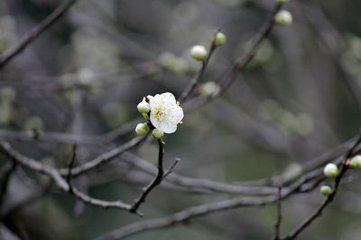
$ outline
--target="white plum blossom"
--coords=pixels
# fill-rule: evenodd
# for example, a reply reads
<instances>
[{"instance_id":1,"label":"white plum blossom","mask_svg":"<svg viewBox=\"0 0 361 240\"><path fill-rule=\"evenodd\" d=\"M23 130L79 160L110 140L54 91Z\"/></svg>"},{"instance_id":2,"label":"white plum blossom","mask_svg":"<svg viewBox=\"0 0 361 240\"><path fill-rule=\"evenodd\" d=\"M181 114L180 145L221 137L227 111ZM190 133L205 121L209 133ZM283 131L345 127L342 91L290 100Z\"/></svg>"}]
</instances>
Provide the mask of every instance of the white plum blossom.
<instances>
[{"instance_id":1,"label":"white plum blossom","mask_svg":"<svg viewBox=\"0 0 361 240\"><path fill-rule=\"evenodd\" d=\"M177 130L177 125L180 123L184 116L183 109L180 107L172 93L167 92L162 94L158 94L153 97L148 97L149 101L150 109L150 120L153 126L157 129L165 133L173 133Z\"/></svg>"}]
</instances>

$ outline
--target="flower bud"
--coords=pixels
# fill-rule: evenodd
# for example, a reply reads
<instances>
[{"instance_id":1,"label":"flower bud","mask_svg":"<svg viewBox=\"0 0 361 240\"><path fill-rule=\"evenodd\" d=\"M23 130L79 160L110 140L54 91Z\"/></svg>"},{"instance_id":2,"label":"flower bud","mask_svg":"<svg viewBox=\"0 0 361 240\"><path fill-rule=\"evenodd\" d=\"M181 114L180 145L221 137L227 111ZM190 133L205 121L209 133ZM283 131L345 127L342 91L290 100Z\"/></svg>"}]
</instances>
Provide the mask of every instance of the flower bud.
<instances>
[{"instance_id":1,"label":"flower bud","mask_svg":"<svg viewBox=\"0 0 361 240\"><path fill-rule=\"evenodd\" d=\"M149 127L147 123L141 123L137 124L137 125L135 129L136 134L139 136L145 136L149 131Z\"/></svg>"},{"instance_id":2,"label":"flower bud","mask_svg":"<svg viewBox=\"0 0 361 240\"><path fill-rule=\"evenodd\" d=\"M275 23L279 25L286 26L291 24L292 22L292 16L290 12L286 10L281 10L275 15L274 19Z\"/></svg>"},{"instance_id":3,"label":"flower bud","mask_svg":"<svg viewBox=\"0 0 361 240\"><path fill-rule=\"evenodd\" d=\"M144 114L145 114L149 113L150 109L150 107L149 103L144 100L146 99L143 99L137 106L137 108L139 112L139 113Z\"/></svg>"},{"instance_id":4,"label":"flower bud","mask_svg":"<svg viewBox=\"0 0 361 240\"><path fill-rule=\"evenodd\" d=\"M193 46L190 52L192 57L196 60L200 61L204 61L206 58L208 53L207 52L206 48L204 46L200 45L196 45L194 46Z\"/></svg>"},{"instance_id":5,"label":"flower bud","mask_svg":"<svg viewBox=\"0 0 361 240\"><path fill-rule=\"evenodd\" d=\"M360 170L361 168L361 155L356 155L358 156L354 156L351 160L351 166L355 169Z\"/></svg>"},{"instance_id":6,"label":"flower bud","mask_svg":"<svg viewBox=\"0 0 361 240\"><path fill-rule=\"evenodd\" d=\"M320 192L321 194L327 197L328 196L330 196L333 192L332 188L330 186L324 185L322 187L321 185Z\"/></svg>"},{"instance_id":7,"label":"flower bud","mask_svg":"<svg viewBox=\"0 0 361 240\"><path fill-rule=\"evenodd\" d=\"M339 175L339 171L337 165L332 163L328 163L323 170L324 175L329 178L334 178L338 176Z\"/></svg>"},{"instance_id":8,"label":"flower bud","mask_svg":"<svg viewBox=\"0 0 361 240\"><path fill-rule=\"evenodd\" d=\"M226 42L226 38L225 34L221 32L217 32L215 36L214 42L215 46L218 46L216 47L224 45Z\"/></svg>"},{"instance_id":9,"label":"flower bud","mask_svg":"<svg viewBox=\"0 0 361 240\"><path fill-rule=\"evenodd\" d=\"M202 96L213 96L217 95L220 91L220 86L216 83L212 81L208 82L207 82L201 85L199 91Z\"/></svg>"},{"instance_id":10,"label":"flower bud","mask_svg":"<svg viewBox=\"0 0 361 240\"><path fill-rule=\"evenodd\" d=\"M152 131L152 133L153 137L157 139L159 139L163 137L164 136L164 132L156 128Z\"/></svg>"}]
</instances>

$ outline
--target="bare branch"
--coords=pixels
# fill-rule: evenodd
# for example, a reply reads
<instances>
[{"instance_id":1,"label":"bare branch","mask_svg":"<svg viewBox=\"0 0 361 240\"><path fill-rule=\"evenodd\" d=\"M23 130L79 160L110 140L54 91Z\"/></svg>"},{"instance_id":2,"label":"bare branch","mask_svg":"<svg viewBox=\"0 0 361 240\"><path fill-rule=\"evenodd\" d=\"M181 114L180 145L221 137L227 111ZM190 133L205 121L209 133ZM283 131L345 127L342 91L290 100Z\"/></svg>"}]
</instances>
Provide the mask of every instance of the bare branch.
<instances>
[{"instance_id":1,"label":"bare branch","mask_svg":"<svg viewBox=\"0 0 361 240\"><path fill-rule=\"evenodd\" d=\"M180 161L179 157L178 159L177 157L175 160L166 172L164 173L163 178L164 179L173 172L173 170Z\"/></svg>"},{"instance_id":2,"label":"bare branch","mask_svg":"<svg viewBox=\"0 0 361 240\"><path fill-rule=\"evenodd\" d=\"M264 24L257 33L255 37L247 51L238 59L219 82L221 89L217 94L211 95L206 97L193 99L187 102L187 104L183 107L186 109L191 108L195 108L208 102L212 99L218 96L227 90L230 85L236 80L240 72L250 63L258 49L263 40L268 37L275 23L274 21L274 17L283 6L283 3L277 3L274 7L269 17Z\"/></svg>"},{"instance_id":3,"label":"bare branch","mask_svg":"<svg viewBox=\"0 0 361 240\"><path fill-rule=\"evenodd\" d=\"M301 233L314 222L317 218L321 216L325 208L332 203L338 191L341 181L349 169L349 167L347 164L347 160L351 157L353 156L355 150L361 143L361 132L359 136L353 145L347 152L344 157L344 159L342 163L340 174L335 178L333 191L325 200L318 209L297 228L294 232L283 238L280 239L285 240L289 240L296 239L300 233Z\"/></svg>"},{"instance_id":4,"label":"bare branch","mask_svg":"<svg viewBox=\"0 0 361 240\"><path fill-rule=\"evenodd\" d=\"M13 173L15 172L16 168L17 165L15 161L12 161L12 163L3 167L5 168L1 175L1 179L0 194L0 209L2 205L3 207L3 201L6 194L7 189L9 184L10 179Z\"/></svg>"},{"instance_id":5,"label":"bare branch","mask_svg":"<svg viewBox=\"0 0 361 240\"><path fill-rule=\"evenodd\" d=\"M31 30L29 34L22 39L19 44L12 49L11 49L2 56L1 55L0 62L0 69L1 69L6 66L6 64L10 62L15 56L19 54L38 37L48 29L60 18L65 14L76 1L77 0L67 0L69 1L65 1L57 8L37 26L33 29Z\"/></svg>"},{"instance_id":6,"label":"bare branch","mask_svg":"<svg viewBox=\"0 0 361 240\"><path fill-rule=\"evenodd\" d=\"M158 162L157 169L158 171L156 176L152 182L145 188L143 192L137 200L136 199L130 210L130 212L135 212L146 199L146 198L151 191L157 186L161 183L164 177L163 161L164 151L164 144L162 140L163 139L158 139L159 152L158 153Z\"/></svg>"},{"instance_id":7,"label":"bare branch","mask_svg":"<svg viewBox=\"0 0 361 240\"><path fill-rule=\"evenodd\" d=\"M220 31L217 31L214 35L214 37L209 48L209 52L205 60L203 61L202 62L202 66L200 70L199 70L197 74L190 82L186 87L178 100L181 102L186 101L189 96L193 93L201 79L204 74L210 60L217 46L215 42L215 38L216 34Z\"/></svg>"},{"instance_id":8,"label":"bare branch","mask_svg":"<svg viewBox=\"0 0 361 240\"><path fill-rule=\"evenodd\" d=\"M100 155L92 160L89 161L85 163L74 168L73 169L71 175L72 177L76 177L87 172L92 170L105 164L124 153L124 152L129 150L137 146L143 142L146 138L146 136L142 137L138 137L134 138L126 143ZM68 173L68 168L65 168L60 170L61 175L66 176Z\"/></svg>"},{"instance_id":9,"label":"bare branch","mask_svg":"<svg viewBox=\"0 0 361 240\"><path fill-rule=\"evenodd\" d=\"M283 191L280 197L278 195L262 197L238 197L233 199L229 199L217 202L205 204L188 208L171 215L165 217L138 222L127 226L116 229L97 238L94 240L109 240L122 239L132 235L147 231L169 227L185 222L192 219L221 211L238 208L245 207L256 207L263 206L276 203L280 199L284 199L290 196L297 191L302 184L307 180L303 178L294 184L289 188Z\"/></svg>"},{"instance_id":10,"label":"bare branch","mask_svg":"<svg viewBox=\"0 0 361 240\"><path fill-rule=\"evenodd\" d=\"M70 190L69 188L70 191L72 187L71 184L72 171L76 158L76 145L73 145L73 154L70 162L68 168L68 172L66 180L68 184L70 186Z\"/></svg>"},{"instance_id":11,"label":"bare branch","mask_svg":"<svg viewBox=\"0 0 361 240\"><path fill-rule=\"evenodd\" d=\"M277 210L277 220L275 226L275 235L274 240L279 240L280 236L281 225L282 221L282 203L281 199L282 195L282 189L281 185L278 189L278 193Z\"/></svg>"},{"instance_id":12,"label":"bare branch","mask_svg":"<svg viewBox=\"0 0 361 240\"><path fill-rule=\"evenodd\" d=\"M0 152L4 153L7 156L13 161L38 173L44 174L50 177L54 182L60 189L73 195L78 199L84 202L94 206L105 208L115 208L124 210L129 211L132 206L121 201L106 201L93 198L81 192L72 186L70 191L70 185L66 181L61 175L58 170L50 166L41 163L35 160L22 155L14 150L8 143L0 141ZM132 212L140 215L142 214L136 211Z\"/></svg>"}]
</instances>

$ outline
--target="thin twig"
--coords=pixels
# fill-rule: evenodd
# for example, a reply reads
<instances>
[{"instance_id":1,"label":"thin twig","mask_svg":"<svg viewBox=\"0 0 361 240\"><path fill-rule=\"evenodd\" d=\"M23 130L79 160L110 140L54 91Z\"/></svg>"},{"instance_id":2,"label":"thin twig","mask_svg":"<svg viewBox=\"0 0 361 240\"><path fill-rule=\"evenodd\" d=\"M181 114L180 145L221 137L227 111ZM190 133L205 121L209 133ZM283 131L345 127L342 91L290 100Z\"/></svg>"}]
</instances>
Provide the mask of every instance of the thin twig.
<instances>
[{"instance_id":1,"label":"thin twig","mask_svg":"<svg viewBox=\"0 0 361 240\"><path fill-rule=\"evenodd\" d=\"M58 170L50 166L25 156L19 153L12 148L8 143L0 141L0 151L13 161L38 173L44 174L50 177L57 186L60 189L73 195L78 199L88 204L99 207L106 208L114 208L129 211L132 206L121 201L106 201L93 198L83 193L74 187L73 186L70 192L70 187L66 180L62 177ZM131 212L141 216L143 215L136 211Z\"/></svg>"},{"instance_id":2,"label":"thin twig","mask_svg":"<svg viewBox=\"0 0 361 240\"><path fill-rule=\"evenodd\" d=\"M121 227L96 238L96 240L109 240L122 239L132 235L147 231L169 227L200 217L210 214L231 209L246 207L256 207L274 204L280 197L276 195L272 196L260 197L239 197L200 205L188 208L165 217L138 222L125 226ZM282 200L287 198L297 191L301 185L303 185L306 179L302 178L286 190L282 191L281 196Z\"/></svg>"},{"instance_id":3,"label":"thin twig","mask_svg":"<svg viewBox=\"0 0 361 240\"><path fill-rule=\"evenodd\" d=\"M9 166L5 166L5 168L6 168L1 177L0 195L0 209L2 205L3 207L3 201L5 197L8 187L10 179L13 173L15 172L16 168L17 165L15 161L12 161L10 165L9 163Z\"/></svg>"},{"instance_id":4,"label":"thin twig","mask_svg":"<svg viewBox=\"0 0 361 240\"><path fill-rule=\"evenodd\" d=\"M254 57L256 53L258 48L265 38L267 38L271 31L275 23L274 18L275 15L277 14L284 4L282 3L277 3L274 7L268 19L258 32L251 44L251 45L246 53L242 56L240 58L233 66L230 71L228 75L223 79L222 79L220 83L222 92L226 90L235 80L240 72L249 64Z\"/></svg>"},{"instance_id":5,"label":"thin twig","mask_svg":"<svg viewBox=\"0 0 361 240\"><path fill-rule=\"evenodd\" d=\"M72 157L70 163L69 161L68 169L68 173L66 177L66 180L69 186L69 190L71 193L73 188L71 182L72 175L72 171L76 158L76 152L77 148L76 145L73 145Z\"/></svg>"},{"instance_id":6,"label":"thin twig","mask_svg":"<svg viewBox=\"0 0 361 240\"><path fill-rule=\"evenodd\" d=\"M183 102L187 100L187 99L193 92L197 86L201 79L204 74L210 60L217 46L215 42L215 38L216 34L220 31L217 31L214 35L214 37L210 45L209 49L210 49L208 54L205 60L203 61L202 62L202 66L201 68L196 75L189 83L184 90L178 100L178 101Z\"/></svg>"},{"instance_id":7,"label":"thin twig","mask_svg":"<svg viewBox=\"0 0 361 240\"><path fill-rule=\"evenodd\" d=\"M342 179L345 175L348 170L349 170L349 166L347 166L347 160L354 155L354 152L357 147L361 144L361 134L360 132L359 136L353 145L345 155L341 167L340 174L335 178L333 191L325 200L317 210L298 227L295 231L288 235L280 239L285 240L289 240L296 239L300 233L301 233L310 226L312 222L322 215L323 211L328 205L332 203L337 193Z\"/></svg>"},{"instance_id":8,"label":"thin twig","mask_svg":"<svg viewBox=\"0 0 361 240\"><path fill-rule=\"evenodd\" d=\"M282 221L282 186L279 186L278 191L277 211L277 220L275 226L275 235L274 240L279 240L280 236L281 225Z\"/></svg>"},{"instance_id":9,"label":"thin twig","mask_svg":"<svg viewBox=\"0 0 361 240\"><path fill-rule=\"evenodd\" d=\"M164 179L173 172L173 170L180 161L179 157L178 159L177 157L175 160L166 172L164 173L163 178Z\"/></svg>"},{"instance_id":10,"label":"thin twig","mask_svg":"<svg viewBox=\"0 0 361 240\"><path fill-rule=\"evenodd\" d=\"M189 100L183 107L184 109L195 108L209 102L211 100L223 93L227 90L232 83L236 80L240 73L244 68L248 66L248 65L254 57L258 49L265 38L267 38L275 24L274 17L282 7L283 7L284 3L277 3L274 7L270 14L269 18L266 20L264 24L257 33L248 49L231 67L223 76L220 80L218 84L220 85L220 90L217 94L213 94L206 97L200 97Z\"/></svg>"},{"instance_id":11,"label":"thin twig","mask_svg":"<svg viewBox=\"0 0 361 240\"><path fill-rule=\"evenodd\" d=\"M158 171L156 176L153 180L144 190L140 197L136 199L134 203L130 209L130 212L135 212L146 199L146 198L151 191L157 186L161 183L164 177L163 161L164 151L164 144L162 140L163 139L158 139L159 152L158 153L158 160L157 169Z\"/></svg>"},{"instance_id":12,"label":"thin twig","mask_svg":"<svg viewBox=\"0 0 361 240\"><path fill-rule=\"evenodd\" d=\"M103 165L109 162L122 154L127 151L137 146L146 140L146 136L142 137L137 137L111 150L106 152L91 160L85 163L75 167L72 169L71 174L72 177L76 177ZM67 176L68 174L69 168L65 168L60 170L61 175L63 176Z\"/></svg>"},{"instance_id":13,"label":"thin twig","mask_svg":"<svg viewBox=\"0 0 361 240\"><path fill-rule=\"evenodd\" d=\"M23 38L18 45L11 49L3 55L0 59L0 69L1 69L8 63L17 55L20 53L38 37L48 29L60 18L65 14L76 1L77 0L69 0L64 2L57 8L37 26L33 29L32 29L28 35Z\"/></svg>"}]
</instances>

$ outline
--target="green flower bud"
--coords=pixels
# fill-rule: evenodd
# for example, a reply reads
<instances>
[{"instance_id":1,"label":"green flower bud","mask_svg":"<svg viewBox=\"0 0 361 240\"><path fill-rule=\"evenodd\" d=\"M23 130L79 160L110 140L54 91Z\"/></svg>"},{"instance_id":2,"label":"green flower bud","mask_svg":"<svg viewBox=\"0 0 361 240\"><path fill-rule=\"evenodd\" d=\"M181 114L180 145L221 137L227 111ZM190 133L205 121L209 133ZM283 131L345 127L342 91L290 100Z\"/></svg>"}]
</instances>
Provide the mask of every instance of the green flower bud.
<instances>
[{"instance_id":1,"label":"green flower bud","mask_svg":"<svg viewBox=\"0 0 361 240\"><path fill-rule=\"evenodd\" d=\"M275 23L279 25L286 26L291 24L292 22L292 16L290 12L286 10L281 10L275 15L274 19Z\"/></svg>"},{"instance_id":2,"label":"green flower bud","mask_svg":"<svg viewBox=\"0 0 361 240\"><path fill-rule=\"evenodd\" d=\"M200 86L199 91L202 96L213 96L217 95L220 91L220 86L216 83L212 81L204 83Z\"/></svg>"},{"instance_id":3,"label":"green flower bud","mask_svg":"<svg viewBox=\"0 0 361 240\"><path fill-rule=\"evenodd\" d=\"M156 128L152 131L152 133L153 137L157 139L159 139L163 137L164 136L164 132Z\"/></svg>"},{"instance_id":4,"label":"green flower bud","mask_svg":"<svg viewBox=\"0 0 361 240\"><path fill-rule=\"evenodd\" d=\"M207 52L206 48L204 46L200 45L196 45L194 46L193 46L190 52L192 57L196 60L200 61L204 61L206 58L208 53Z\"/></svg>"},{"instance_id":5,"label":"green flower bud","mask_svg":"<svg viewBox=\"0 0 361 240\"><path fill-rule=\"evenodd\" d=\"M136 134L139 136L144 136L148 133L150 128L149 127L147 123L141 123L137 124L137 125L135 129Z\"/></svg>"},{"instance_id":6,"label":"green flower bud","mask_svg":"<svg viewBox=\"0 0 361 240\"><path fill-rule=\"evenodd\" d=\"M334 178L338 176L339 175L339 171L337 165L332 163L328 163L330 164L327 164L323 170L324 175L329 178Z\"/></svg>"},{"instance_id":7,"label":"green flower bud","mask_svg":"<svg viewBox=\"0 0 361 240\"><path fill-rule=\"evenodd\" d=\"M137 108L139 112L139 113L144 114L145 114L149 113L150 109L150 107L149 103L144 100L146 99L143 99L137 106Z\"/></svg>"},{"instance_id":8,"label":"green flower bud","mask_svg":"<svg viewBox=\"0 0 361 240\"><path fill-rule=\"evenodd\" d=\"M351 166L355 169L360 170L361 168L361 155L358 155L354 157L351 159Z\"/></svg>"},{"instance_id":9,"label":"green flower bud","mask_svg":"<svg viewBox=\"0 0 361 240\"><path fill-rule=\"evenodd\" d=\"M330 186L324 185L322 187L321 185L320 192L321 194L327 197L328 196L330 196L333 192L332 188Z\"/></svg>"},{"instance_id":10,"label":"green flower bud","mask_svg":"<svg viewBox=\"0 0 361 240\"><path fill-rule=\"evenodd\" d=\"M221 32L217 32L215 36L214 42L215 46L221 46L225 44L226 42L226 38L225 34Z\"/></svg>"}]
</instances>

